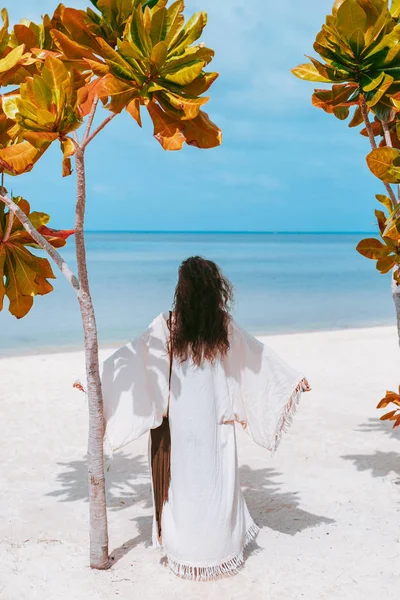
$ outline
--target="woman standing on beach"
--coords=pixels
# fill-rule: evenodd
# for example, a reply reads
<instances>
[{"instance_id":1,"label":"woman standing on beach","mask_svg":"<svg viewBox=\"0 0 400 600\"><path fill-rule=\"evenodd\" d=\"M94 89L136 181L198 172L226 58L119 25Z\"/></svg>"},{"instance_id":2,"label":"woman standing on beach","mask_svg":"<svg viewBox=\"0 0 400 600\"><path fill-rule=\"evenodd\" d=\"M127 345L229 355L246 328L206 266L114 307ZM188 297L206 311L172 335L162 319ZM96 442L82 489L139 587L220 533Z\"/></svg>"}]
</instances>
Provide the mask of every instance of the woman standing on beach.
<instances>
[{"instance_id":1,"label":"woman standing on beach","mask_svg":"<svg viewBox=\"0 0 400 600\"><path fill-rule=\"evenodd\" d=\"M174 573L184 578L206 580L237 572L243 563L243 549L259 530L249 514L240 486L234 422L240 423L254 441L272 452L277 449L282 433L289 424L302 392L309 389L305 377L291 368L270 349L237 325L229 313L232 297L232 287L215 263L199 257L192 257L181 263L173 312L160 314L141 337L118 350L104 363L102 377L106 428L105 437L108 446L113 452L149 431L149 456L152 473L152 489L154 506L153 545L162 548Z\"/></svg>"}]
</instances>

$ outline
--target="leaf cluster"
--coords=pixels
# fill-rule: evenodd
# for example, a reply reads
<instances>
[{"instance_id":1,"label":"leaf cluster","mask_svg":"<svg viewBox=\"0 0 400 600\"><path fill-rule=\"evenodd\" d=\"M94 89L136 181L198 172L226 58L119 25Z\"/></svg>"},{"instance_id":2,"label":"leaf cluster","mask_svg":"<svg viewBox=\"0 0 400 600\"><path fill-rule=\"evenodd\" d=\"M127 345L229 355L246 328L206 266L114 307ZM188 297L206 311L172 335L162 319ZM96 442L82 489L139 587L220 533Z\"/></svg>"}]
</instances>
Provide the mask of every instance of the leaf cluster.
<instances>
[{"instance_id":1,"label":"leaf cluster","mask_svg":"<svg viewBox=\"0 0 400 600\"><path fill-rule=\"evenodd\" d=\"M377 406L378 409L387 408L389 404L393 404L396 408L382 416L381 419L382 421L387 420L394 422L393 428L398 428L400 425L400 385L398 392L388 391L386 392L386 396L381 400Z\"/></svg>"},{"instance_id":2,"label":"leaf cluster","mask_svg":"<svg viewBox=\"0 0 400 600\"><path fill-rule=\"evenodd\" d=\"M56 278L48 260L34 255L29 248L38 248L31 236L25 230L19 220L13 217L12 213L6 211L4 203L0 202L0 311L3 307L4 297L7 296L9 301L9 312L19 319L25 316L32 307L35 296L48 294L54 289L48 280ZM20 196L13 199L38 231L53 247L58 248L64 246L68 237L74 233L73 231L63 231L51 229L47 226L50 218L48 214L37 212L31 212L29 203ZM10 234L6 241L5 235L8 230Z\"/></svg>"}]
</instances>

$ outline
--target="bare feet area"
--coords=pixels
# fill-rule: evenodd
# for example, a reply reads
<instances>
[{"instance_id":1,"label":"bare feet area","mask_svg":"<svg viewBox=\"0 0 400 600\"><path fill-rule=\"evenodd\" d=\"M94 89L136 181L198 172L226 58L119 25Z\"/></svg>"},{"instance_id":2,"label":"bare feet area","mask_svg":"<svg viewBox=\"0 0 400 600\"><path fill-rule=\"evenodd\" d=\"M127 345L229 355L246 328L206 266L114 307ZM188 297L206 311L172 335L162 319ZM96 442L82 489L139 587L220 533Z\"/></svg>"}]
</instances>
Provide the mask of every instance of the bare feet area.
<instances>
[{"instance_id":1,"label":"bare feet area","mask_svg":"<svg viewBox=\"0 0 400 600\"><path fill-rule=\"evenodd\" d=\"M150 546L152 516L151 493L147 455L147 435L115 455L107 470L110 545L113 567L106 572L92 571L88 565L88 507L86 461L85 457L88 422L86 396L71 389L75 378L83 371L83 352L7 358L0 360L0 443L1 447L0 502L1 553L0 600L35 600L194 599L345 600L394 599L400 584L399 568L400 433L391 429L390 423L378 421L381 413L374 408L387 389L397 389L399 382L397 335L393 327L274 336L262 339L294 366L305 373L314 391L304 395L294 422L273 459L238 428L238 439L241 482L251 514L262 531L247 551L244 569L236 576L212 582L200 583L181 580L168 570L161 554ZM111 352L104 350L102 359Z\"/></svg>"}]
</instances>

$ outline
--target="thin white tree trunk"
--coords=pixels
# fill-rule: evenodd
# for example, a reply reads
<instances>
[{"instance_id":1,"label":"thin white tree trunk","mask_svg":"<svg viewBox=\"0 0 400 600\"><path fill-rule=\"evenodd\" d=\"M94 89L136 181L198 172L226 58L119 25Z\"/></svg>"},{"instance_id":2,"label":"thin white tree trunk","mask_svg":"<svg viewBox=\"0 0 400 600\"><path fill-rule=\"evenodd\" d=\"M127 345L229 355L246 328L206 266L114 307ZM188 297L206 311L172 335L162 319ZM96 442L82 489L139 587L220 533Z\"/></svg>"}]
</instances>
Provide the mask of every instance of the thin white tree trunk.
<instances>
[{"instance_id":1,"label":"thin white tree trunk","mask_svg":"<svg viewBox=\"0 0 400 600\"><path fill-rule=\"evenodd\" d=\"M102 391L99 366L97 329L93 304L90 292L87 269L84 228L86 193L84 150L78 146L76 154L77 190L76 222L75 231L78 272L81 288L79 299L84 333L88 404L89 408L88 465L89 498L90 514L90 567L98 569L105 569L109 568L107 518L103 447L104 424Z\"/></svg>"},{"instance_id":2,"label":"thin white tree trunk","mask_svg":"<svg viewBox=\"0 0 400 600\"><path fill-rule=\"evenodd\" d=\"M364 96L361 96L360 107L372 149L376 149L377 148L374 135L368 115L368 110ZM399 341L400 346L400 289L392 274L392 294L396 311L397 326ZM386 189L393 206L393 208L396 208L399 202L390 184L384 183ZM385 121L381 121L385 140L387 146L392 147L392 142L388 125ZM400 187L399 189L399 195L400 193Z\"/></svg>"}]
</instances>

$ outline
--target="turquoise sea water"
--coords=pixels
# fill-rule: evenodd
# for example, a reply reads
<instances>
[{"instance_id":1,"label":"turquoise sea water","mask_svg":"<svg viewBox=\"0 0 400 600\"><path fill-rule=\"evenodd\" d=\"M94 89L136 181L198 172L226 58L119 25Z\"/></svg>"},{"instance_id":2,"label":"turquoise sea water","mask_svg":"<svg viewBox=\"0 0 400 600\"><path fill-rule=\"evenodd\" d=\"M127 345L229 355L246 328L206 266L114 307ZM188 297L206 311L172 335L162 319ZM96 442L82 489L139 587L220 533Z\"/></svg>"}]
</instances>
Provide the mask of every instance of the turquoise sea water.
<instances>
[{"instance_id":1,"label":"turquoise sea water","mask_svg":"<svg viewBox=\"0 0 400 600\"><path fill-rule=\"evenodd\" d=\"M377 274L373 262L359 256L354 247L365 234L277 234L179 233L90 233L87 237L89 271L98 322L100 343L126 341L142 331L157 314L170 308L180 262L191 255L198 254L217 262L234 284L236 295L234 317L253 333L274 333L394 324L394 310L391 297L389 277ZM4 355L67 347L81 347L82 337L79 310L74 294L58 272L54 293L36 299L33 310L26 318L18 321L5 310L0 313L0 354ZM73 244L62 251L67 261L75 268Z\"/></svg>"}]
</instances>

